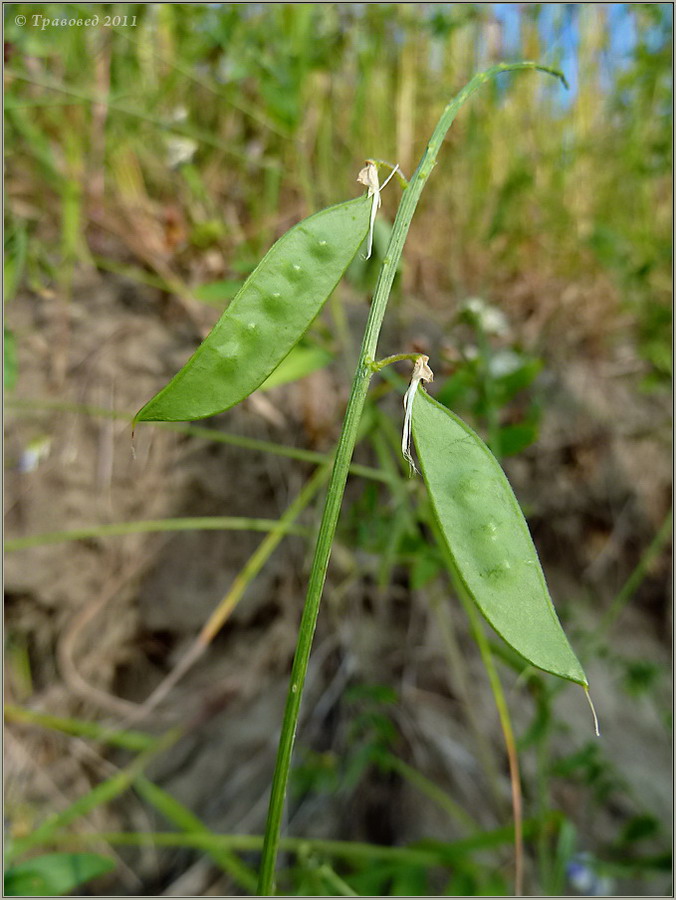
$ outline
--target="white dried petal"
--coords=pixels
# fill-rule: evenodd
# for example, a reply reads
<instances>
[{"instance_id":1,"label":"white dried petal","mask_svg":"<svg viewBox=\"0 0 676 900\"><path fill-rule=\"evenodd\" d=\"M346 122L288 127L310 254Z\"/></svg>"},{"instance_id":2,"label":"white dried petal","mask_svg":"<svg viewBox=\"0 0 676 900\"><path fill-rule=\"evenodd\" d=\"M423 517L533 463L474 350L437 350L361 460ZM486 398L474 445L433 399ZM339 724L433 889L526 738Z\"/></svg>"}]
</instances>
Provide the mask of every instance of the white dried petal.
<instances>
[{"instance_id":1,"label":"white dried petal","mask_svg":"<svg viewBox=\"0 0 676 900\"><path fill-rule=\"evenodd\" d=\"M415 361L409 386L404 397L405 414L402 435L402 454L409 464L410 475L418 471L411 455L411 430L413 402L420 382L431 382L434 376L429 364L429 356L421 355Z\"/></svg>"}]
</instances>

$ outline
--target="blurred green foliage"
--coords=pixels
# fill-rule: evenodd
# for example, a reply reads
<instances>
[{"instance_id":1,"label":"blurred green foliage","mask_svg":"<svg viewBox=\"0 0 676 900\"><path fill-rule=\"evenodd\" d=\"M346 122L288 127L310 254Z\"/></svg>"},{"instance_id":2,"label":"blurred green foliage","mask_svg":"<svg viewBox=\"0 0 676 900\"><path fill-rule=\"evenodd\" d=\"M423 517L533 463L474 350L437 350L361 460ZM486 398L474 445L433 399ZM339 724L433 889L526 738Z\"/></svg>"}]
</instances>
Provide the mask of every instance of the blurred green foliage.
<instances>
[{"instance_id":1,"label":"blurred green foliage","mask_svg":"<svg viewBox=\"0 0 676 900\"><path fill-rule=\"evenodd\" d=\"M355 193L355 177L365 155L397 160L408 175L444 102L474 71L493 61L522 57L564 67L574 86L569 98L545 81L505 78L487 88L455 125L450 144L463 148L425 197L414 228L427 238L424 249L414 235L406 255L420 266L434 264L439 291L493 297L517 271L537 270L552 278L583 283L607 276L632 317L637 347L646 365L645 386L664 386L670 374L671 177L671 8L668 4L540 5L504 11L491 4L228 4L162 5L14 4L6 21L7 255L10 283L18 284L26 254L40 258L34 237L52 244L48 257L54 267L87 256L94 223L105 228L109 217L151 219L158 238L152 248L135 247L143 264L189 282L198 255L209 247L222 250L228 263L223 278L232 280L245 253L254 263L290 214L293 219ZM128 16L133 12L135 25L89 28L32 26L33 17ZM600 335L616 340L615 311L607 305L596 312ZM360 283L378 270L375 263L351 273ZM376 257L387 237L384 219L376 229ZM562 296L538 301L565 314ZM17 13L27 16L26 27L17 26ZM177 218L179 237L169 235Z\"/></svg>"},{"instance_id":2,"label":"blurred green foliage","mask_svg":"<svg viewBox=\"0 0 676 900\"><path fill-rule=\"evenodd\" d=\"M109 857L90 853L53 853L39 856L11 867L4 873L4 896L58 896L70 894L81 885L110 871L115 867L115 861Z\"/></svg>"}]
</instances>

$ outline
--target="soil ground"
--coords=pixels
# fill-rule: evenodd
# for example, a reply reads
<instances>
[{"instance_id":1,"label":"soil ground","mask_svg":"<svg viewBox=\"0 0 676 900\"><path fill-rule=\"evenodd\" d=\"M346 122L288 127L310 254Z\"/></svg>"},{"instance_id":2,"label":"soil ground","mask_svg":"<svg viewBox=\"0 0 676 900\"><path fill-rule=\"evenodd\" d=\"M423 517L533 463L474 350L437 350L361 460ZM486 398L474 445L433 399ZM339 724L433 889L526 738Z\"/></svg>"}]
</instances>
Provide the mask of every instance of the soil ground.
<instances>
[{"instance_id":1,"label":"soil ground","mask_svg":"<svg viewBox=\"0 0 676 900\"><path fill-rule=\"evenodd\" d=\"M8 698L51 713L118 723L144 700L176 664L263 536L236 531L85 539L7 554L5 567ZM400 697L392 712L398 732L397 754L444 788L487 829L509 821L509 785L500 732L485 674L460 607L451 599L411 588L403 569L384 592L373 585L373 558L338 541L315 642L298 752L339 753L348 745L352 711L344 693L350 685L391 685ZM568 354L557 362L553 337L548 368L548 403L539 442L506 465L516 492L526 509L555 601L561 600L574 646L594 630L662 523L670 504L669 426L667 401L636 393L632 366L622 348L598 357ZM137 519L218 515L279 517L312 473L313 466L151 427L139 427L132 456L129 423L65 409L21 408L10 402L6 411L6 533L8 537ZM249 589L222 633L156 712L136 726L158 731L173 722L186 726L185 737L151 767L150 775L218 832L261 832L310 552L303 537L287 537ZM25 294L12 304L7 317L20 347L18 387L9 400L63 402L134 411L176 371L199 339L194 322L159 292L112 275L81 273L69 308L52 298ZM577 822L580 850L601 848L637 810L648 810L671 829L671 760L668 728L671 615L668 553L656 558L603 646L603 655L586 666L602 725L603 766L627 789L614 790L611 803L594 802L594 786L571 778L552 781L552 803ZM462 830L399 776L372 771L355 791L317 792L292 800L287 832L397 844L425 836L450 840ZM29 829L42 809L61 809L109 773L117 758L72 739L13 724L6 731L6 802L15 827ZM339 364L269 396L269 406L247 402L207 424L212 429L324 450L336 439L349 379ZM124 864L104 891L115 894L219 894L224 884L214 867L196 853L147 849L122 854ZM591 743L591 724L582 692L568 686L558 697L556 711L562 725L554 755L562 758ZM87 828L148 830L154 817L137 797L93 813ZM449 603L464 685L449 677L434 603ZM532 719L532 699L508 673L505 685L518 732ZM649 660L660 674L650 693L628 693L626 674L632 663ZM522 758L526 814L534 814L535 754L529 749ZM49 451L31 471L25 453L35 440ZM383 346L401 335L414 333L417 323L400 322ZM365 482L350 481L345 508L361 496ZM14 663L25 649L30 663L30 682ZM364 310L345 296L351 320L363 320ZM666 890L665 879L655 875L648 892ZM317 504L300 521L316 525ZM216 314L205 308L201 324L207 328ZM362 447L357 461L375 464ZM621 887L647 891L645 882Z\"/></svg>"}]
</instances>

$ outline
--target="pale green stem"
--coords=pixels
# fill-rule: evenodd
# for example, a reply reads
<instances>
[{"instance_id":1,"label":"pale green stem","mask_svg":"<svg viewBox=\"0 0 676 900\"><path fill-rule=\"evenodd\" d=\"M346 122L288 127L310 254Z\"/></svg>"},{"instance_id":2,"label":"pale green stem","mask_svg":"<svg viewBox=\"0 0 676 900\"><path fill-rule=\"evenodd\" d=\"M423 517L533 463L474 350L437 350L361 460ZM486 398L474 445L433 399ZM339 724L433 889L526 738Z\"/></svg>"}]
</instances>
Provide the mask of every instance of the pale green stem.
<instances>
[{"instance_id":1,"label":"pale green stem","mask_svg":"<svg viewBox=\"0 0 676 900\"><path fill-rule=\"evenodd\" d=\"M131 731L112 731L106 726L93 722L72 718L60 717L7 703L4 707L4 716L6 721L38 726L58 731L68 735L100 741L132 751L140 751L150 749L156 745L157 738L143 732Z\"/></svg>"},{"instance_id":2,"label":"pale green stem","mask_svg":"<svg viewBox=\"0 0 676 900\"><path fill-rule=\"evenodd\" d=\"M382 763L385 768L399 773L401 777L440 807L455 821L469 832L475 832L479 830L479 825L465 809L432 781L414 768L392 754L387 754Z\"/></svg>"},{"instance_id":3,"label":"pale green stem","mask_svg":"<svg viewBox=\"0 0 676 900\"><path fill-rule=\"evenodd\" d=\"M280 162L264 158L254 162L249 155L235 149L232 142L220 141L212 132L195 128L191 126L164 120L138 109L116 101L111 101L104 95L98 95L84 91L75 87L59 83L33 75L26 75L15 71L10 74L12 78L27 82L41 88L65 94L84 102L103 105L110 110L151 124L161 130L191 138L206 145L220 150L228 156L250 165L255 164L261 169L278 167Z\"/></svg>"},{"instance_id":4,"label":"pale green stem","mask_svg":"<svg viewBox=\"0 0 676 900\"><path fill-rule=\"evenodd\" d=\"M377 373L387 366L397 362L407 360L414 361L418 359L421 354L417 353L403 353L386 357L378 361L369 362L369 365L373 373Z\"/></svg>"},{"instance_id":5,"label":"pale green stem","mask_svg":"<svg viewBox=\"0 0 676 900\"><path fill-rule=\"evenodd\" d=\"M171 422L147 422L144 426L153 426L191 436L228 444L257 452L268 453L320 465L331 462L331 455L224 432L202 426ZM13 398L6 398L6 407L21 412L49 410L78 413L130 422L133 414L104 407L53 400L24 400ZM391 481L390 476L376 469L353 463L350 467L351 474L370 479L387 482Z\"/></svg>"},{"instance_id":6,"label":"pale green stem","mask_svg":"<svg viewBox=\"0 0 676 900\"><path fill-rule=\"evenodd\" d=\"M509 765L514 821L515 863L515 896L523 896L523 826L521 785L517 749L507 703L488 642L479 622L479 616L471 600L465 596L458 584L458 594L470 621L473 635L479 648L492 690L505 742Z\"/></svg>"},{"instance_id":7,"label":"pale green stem","mask_svg":"<svg viewBox=\"0 0 676 900\"><path fill-rule=\"evenodd\" d=\"M604 614L594 636L596 639L609 630L632 597L646 576L654 559L658 556L671 534L673 518L673 513L669 511L657 533L643 554L637 565Z\"/></svg>"},{"instance_id":8,"label":"pale green stem","mask_svg":"<svg viewBox=\"0 0 676 900\"><path fill-rule=\"evenodd\" d=\"M436 617L443 648L455 690L459 691L463 701L465 713L476 742L476 752L484 773L494 803L499 815L504 814L504 801L500 790L498 772L495 756L495 751L473 702L468 682L467 661L459 645L446 597L442 599L435 593L429 598ZM434 531L434 521L431 526Z\"/></svg>"},{"instance_id":9,"label":"pale green stem","mask_svg":"<svg viewBox=\"0 0 676 900\"><path fill-rule=\"evenodd\" d=\"M284 537L292 528L295 521L309 504L328 478L328 466L319 466L306 484L277 522L278 527L271 531L256 549L234 580L230 588L209 617L195 640L173 668L148 697L123 723L126 726L143 718L159 705L202 655L223 626L251 583L261 570Z\"/></svg>"},{"instance_id":10,"label":"pale green stem","mask_svg":"<svg viewBox=\"0 0 676 900\"><path fill-rule=\"evenodd\" d=\"M212 833L202 821L172 795L148 779L143 774L136 778L133 786L138 794L160 814L184 833L210 836ZM256 890L256 873L241 861L234 851L221 847L210 847L205 850L218 866L247 891L251 893Z\"/></svg>"},{"instance_id":11,"label":"pale green stem","mask_svg":"<svg viewBox=\"0 0 676 900\"><path fill-rule=\"evenodd\" d=\"M359 896L328 864L322 864L317 871L319 875L326 883L336 896L350 896L354 897Z\"/></svg>"},{"instance_id":12,"label":"pale green stem","mask_svg":"<svg viewBox=\"0 0 676 900\"><path fill-rule=\"evenodd\" d=\"M505 742L510 774L514 823L515 867L515 896L521 896L523 892L523 831L522 798L517 749L508 707L488 642L479 622L479 615L459 576L454 562L435 518L431 517L429 524L433 532L439 549L445 561L449 575L455 588L456 593L466 612L485 667L487 672Z\"/></svg>"},{"instance_id":13,"label":"pale green stem","mask_svg":"<svg viewBox=\"0 0 676 900\"><path fill-rule=\"evenodd\" d=\"M85 795L79 798L64 810L50 817L29 834L12 842L6 849L5 863L43 844L48 844L54 840L59 832L74 822L86 816L99 806L112 801L127 790L153 759L177 742L183 735L182 728L173 728L157 739L153 746L143 751L127 766L112 777L97 785Z\"/></svg>"},{"instance_id":14,"label":"pale green stem","mask_svg":"<svg viewBox=\"0 0 676 900\"><path fill-rule=\"evenodd\" d=\"M328 478L328 466L317 467L312 476L278 521L281 528L271 531L261 543L238 574L230 588L201 630L198 640L201 645L206 645L213 639L243 595L246 589L261 570L283 538L284 534L292 529L293 523L314 498Z\"/></svg>"},{"instance_id":15,"label":"pale green stem","mask_svg":"<svg viewBox=\"0 0 676 900\"><path fill-rule=\"evenodd\" d=\"M445 108L416 170L403 194L393 226L390 240L380 272L367 322L358 363L337 449L318 536L291 674L271 792L257 893L261 896L272 896L274 888L274 875L293 746L298 724L301 700L322 593L349 468L372 372L369 362L375 359L378 339L390 292L411 221L423 189L432 171L445 136L459 110L467 99L492 77L502 72L523 69L539 69L562 78L559 73L531 62L497 65L474 77Z\"/></svg>"},{"instance_id":16,"label":"pale green stem","mask_svg":"<svg viewBox=\"0 0 676 900\"><path fill-rule=\"evenodd\" d=\"M199 517L195 518L180 518L116 523L89 527L67 531L45 533L19 538L7 540L4 545L5 552L17 551L32 547L92 538L98 538L134 534L176 531L217 530L234 530L264 532L280 532L304 536L309 534L308 529L296 525L282 523L278 520L254 519L243 517Z\"/></svg>"},{"instance_id":17,"label":"pale green stem","mask_svg":"<svg viewBox=\"0 0 676 900\"><path fill-rule=\"evenodd\" d=\"M316 853L357 862L369 862L380 860L411 866L442 866L455 867L472 853L501 848L512 839L513 829L510 825L448 843L440 842L428 847L392 846L346 841L285 837L280 839L280 848L293 853L302 853L310 849ZM128 832L98 833L61 831L53 833L43 842L43 846L92 844L101 842L121 846L136 846L151 843L158 847L192 847L200 849L219 847L245 852L255 852L261 850L263 839L260 835L235 835L164 832ZM551 830L561 823L560 814L552 813L543 820L532 819L524 822L524 832L531 837L543 828Z\"/></svg>"},{"instance_id":18,"label":"pale green stem","mask_svg":"<svg viewBox=\"0 0 676 900\"><path fill-rule=\"evenodd\" d=\"M403 188L407 187L409 183L401 169L387 161L379 159L366 160L375 163L378 168L384 166L392 172L395 172L395 176Z\"/></svg>"}]
</instances>

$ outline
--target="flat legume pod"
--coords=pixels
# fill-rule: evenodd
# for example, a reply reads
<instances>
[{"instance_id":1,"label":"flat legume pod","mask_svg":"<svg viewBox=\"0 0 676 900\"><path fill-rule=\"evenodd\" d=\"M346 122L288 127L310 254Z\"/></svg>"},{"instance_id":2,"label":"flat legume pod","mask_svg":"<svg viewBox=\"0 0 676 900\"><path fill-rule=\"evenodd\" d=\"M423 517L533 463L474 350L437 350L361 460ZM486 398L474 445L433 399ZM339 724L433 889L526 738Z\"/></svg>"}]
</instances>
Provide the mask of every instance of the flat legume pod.
<instances>
[{"instance_id":1,"label":"flat legume pod","mask_svg":"<svg viewBox=\"0 0 676 900\"><path fill-rule=\"evenodd\" d=\"M300 339L336 286L367 235L371 202L366 196L320 211L297 224L277 241L249 277L204 341L174 378L137 413L134 421L181 421L199 419L221 412L237 404L260 386Z\"/></svg>"},{"instance_id":2,"label":"flat legume pod","mask_svg":"<svg viewBox=\"0 0 676 900\"><path fill-rule=\"evenodd\" d=\"M487 446L465 423L419 388L413 408L413 434L422 472L436 516L460 580L487 620L509 645L534 666L587 687L587 679L564 633L549 595L544 576L526 521L504 472Z\"/></svg>"}]
</instances>

